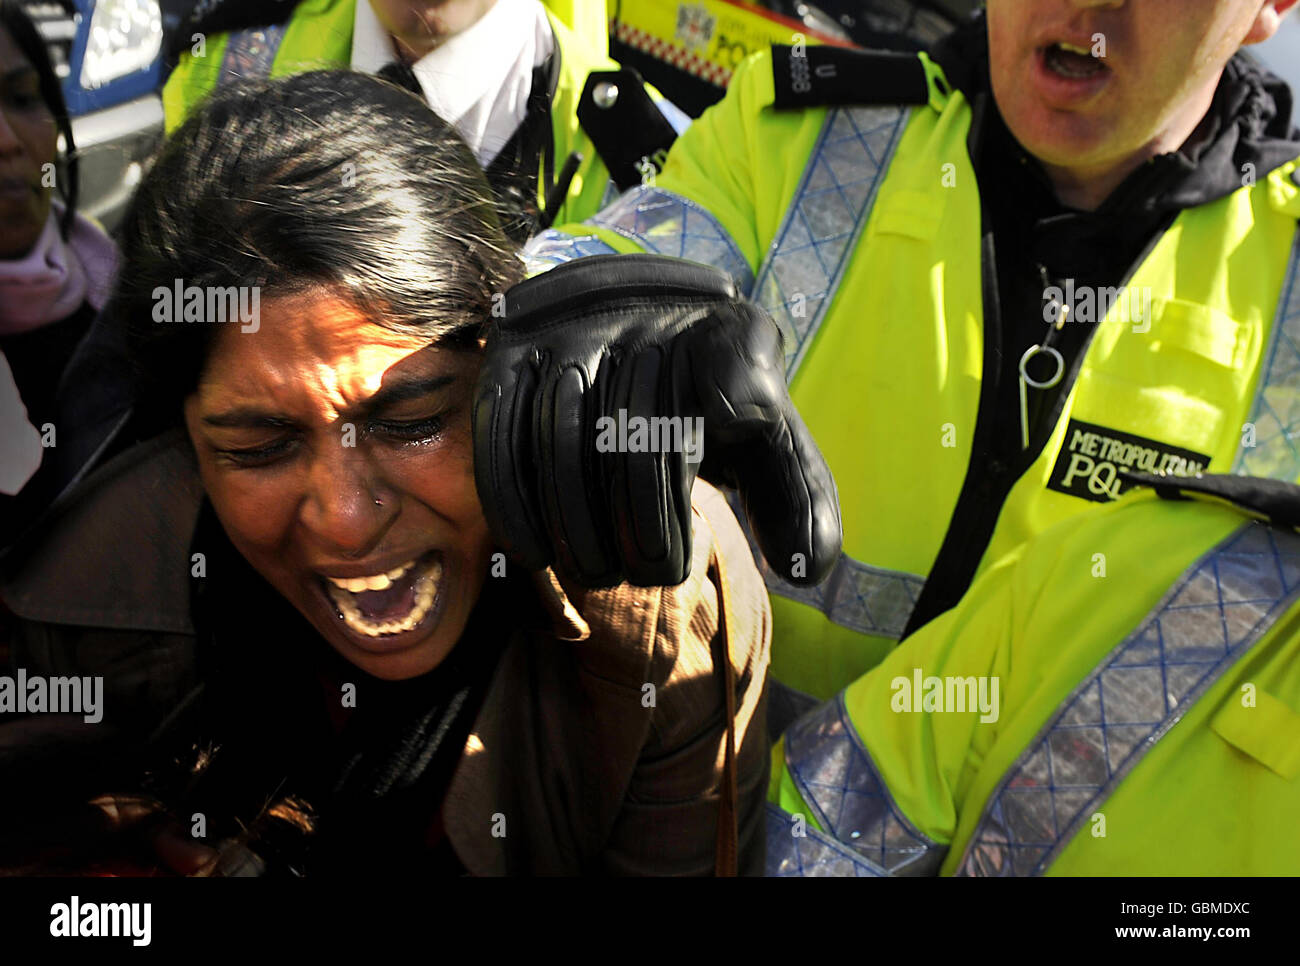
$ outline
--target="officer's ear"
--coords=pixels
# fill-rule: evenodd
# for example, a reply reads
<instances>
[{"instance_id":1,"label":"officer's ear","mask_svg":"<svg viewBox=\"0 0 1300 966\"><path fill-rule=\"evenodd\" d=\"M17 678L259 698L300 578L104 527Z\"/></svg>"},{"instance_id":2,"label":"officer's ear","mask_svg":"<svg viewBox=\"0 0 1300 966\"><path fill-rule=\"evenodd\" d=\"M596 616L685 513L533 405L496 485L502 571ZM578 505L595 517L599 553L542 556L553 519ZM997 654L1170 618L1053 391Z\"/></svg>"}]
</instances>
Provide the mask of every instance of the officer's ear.
<instances>
[{"instance_id":1,"label":"officer's ear","mask_svg":"<svg viewBox=\"0 0 1300 966\"><path fill-rule=\"evenodd\" d=\"M1300 0L1266 0L1256 17L1249 31L1241 43L1245 45L1257 44L1266 41L1275 35L1282 20Z\"/></svg>"}]
</instances>

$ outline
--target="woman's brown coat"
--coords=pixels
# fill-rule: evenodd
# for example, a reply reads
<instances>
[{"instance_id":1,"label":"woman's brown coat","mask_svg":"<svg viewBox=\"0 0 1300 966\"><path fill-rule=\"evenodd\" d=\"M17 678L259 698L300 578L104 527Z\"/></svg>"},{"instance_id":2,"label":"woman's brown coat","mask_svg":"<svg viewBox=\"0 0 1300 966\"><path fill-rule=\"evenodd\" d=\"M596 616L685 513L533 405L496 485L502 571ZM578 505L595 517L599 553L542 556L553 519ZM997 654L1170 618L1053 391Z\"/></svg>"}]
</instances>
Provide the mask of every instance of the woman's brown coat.
<instances>
[{"instance_id":1,"label":"woman's brown coat","mask_svg":"<svg viewBox=\"0 0 1300 966\"><path fill-rule=\"evenodd\" d=\"M694 557L690 578L677 588L564 589L549 570L535 575L536 592L549 621L515 632L501 659L446 797L442 820L460 861L474 874L712 874L725 732L724 691L712 665L711 646L724 624L735 675L741 874L761 874L769 752L764 721L770 618L767 596L742 532L719 492L700 482L694 491ZM125 452L89 478L18 568L0 581L0 673L104 676L103 722L85 725L77 715L0 716L0 777L36 743L141 741L196 685L195 640L189 605L196 564L187 555L203 491L186 439L172 434Z\"/></svg>"}]
</instances>

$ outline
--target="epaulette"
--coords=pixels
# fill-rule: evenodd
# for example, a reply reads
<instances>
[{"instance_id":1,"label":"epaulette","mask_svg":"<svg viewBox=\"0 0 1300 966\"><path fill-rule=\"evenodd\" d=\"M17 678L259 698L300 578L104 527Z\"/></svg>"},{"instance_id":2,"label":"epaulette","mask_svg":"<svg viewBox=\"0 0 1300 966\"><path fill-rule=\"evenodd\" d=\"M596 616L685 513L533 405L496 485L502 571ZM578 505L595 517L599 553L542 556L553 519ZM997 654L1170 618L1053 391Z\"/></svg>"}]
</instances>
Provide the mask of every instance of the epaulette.
<instances>
[{"instance_id":1,"label":"epaulette","mask_svg":"<svg viewBox=\"0 0 1300 966\"><path fill-rule=\"evenodd\" d=\"M1250 514L1270 521L1277 526L1300 530L1300 486L1281 480L1230 474L1205 474L1193 476L1159 475L1121 470L1121 475L1126 482L1153 488L1162 499L1183 500L1196 496L1226 502Z\"/></svg>"},{"instance_id":2,"label":"epaulette","mask_svg":"<svg viewBox=\"0 0 1300 966\"><path fill-rule=\"evenodd\" d=\"M775 98L774 105L777 109L795 109L825 106L920 105L929 102L929 83L923 61L915 54L832 46L774 45L771 52Z\"/></svg>"},{"instance_id":3,"label":"epaulette","mask_svg":"<svg viewBox=\"0 0 1300 966\"><path fill-rule=\"evenodd\" d=\"M641 77L635 70L626 67L618 70L592 71L587 78L577 112L579 123L607 168L613 181L621 192L643 182L650 166L659 171L676 137L676 131L664 116L646 90Z\"/></svg>"}]
</instances>

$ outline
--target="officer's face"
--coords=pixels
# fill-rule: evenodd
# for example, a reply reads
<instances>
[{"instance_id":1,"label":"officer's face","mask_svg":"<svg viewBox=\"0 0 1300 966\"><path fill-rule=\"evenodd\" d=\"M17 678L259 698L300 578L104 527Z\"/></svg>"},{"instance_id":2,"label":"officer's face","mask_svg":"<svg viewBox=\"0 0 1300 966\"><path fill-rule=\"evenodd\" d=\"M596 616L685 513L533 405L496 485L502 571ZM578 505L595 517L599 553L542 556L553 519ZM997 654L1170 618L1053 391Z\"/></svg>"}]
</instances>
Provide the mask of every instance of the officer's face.
<instances>
[{"instance_id":1,"label":"officer's face","mask_svg":"<svg viewBox=\"0 0 1300 966\"><path fill-rule=\"evenodd\" d=\"M1261 42L1274 34L1280 18L1297 0L988 0L988 22L993 90L1001 113L1018 141L1048 167L1059 187L1063 181L1095 179L1110 171L1180 147L1208 110L1224 65L1240 45Z\"/></svg>"},{"instance_id":2,"label":"officer's face","mask_svg":"<svg viewBox=\"0 0 1300 966\"><path fill-rule=\"evenodd\" d=\"M488 573L491 541L474 484L470 411L479 355L428 345L428 339L395 333L375 324L344 300L320 291L263 300L256 332L233 324L217 335L195 392L185 403L185 417L207 495L231 542L270 585L288 599L342 656L377 678L397 680L420 675L440 664L460 638Z\"/></svg>"},{"instance_id":3,"label":"officer's face","mask_svg":"<svg viewBox=\"0 0 1300 966\"><path fill-rule=\"evenodd\" d=\"M494 5L497 0L369 0L379 22L413 60L421 58L447 39L467 29L484 16Z\"/></svg>"},{"instance_id":4,"label":"officer's face","mask_svg":"<svg viewBox=\"0 0 1300 966\"><path fill-rule=\"evenodd\" d=\"M57 146L57 131L54 117L41 96L37 71L24 56L6 29L0 26L0 258L18 258L30 251L44 227L50 208L50 187L43 183L43 165L54 162Z\"/></svg>"}]
</instances>

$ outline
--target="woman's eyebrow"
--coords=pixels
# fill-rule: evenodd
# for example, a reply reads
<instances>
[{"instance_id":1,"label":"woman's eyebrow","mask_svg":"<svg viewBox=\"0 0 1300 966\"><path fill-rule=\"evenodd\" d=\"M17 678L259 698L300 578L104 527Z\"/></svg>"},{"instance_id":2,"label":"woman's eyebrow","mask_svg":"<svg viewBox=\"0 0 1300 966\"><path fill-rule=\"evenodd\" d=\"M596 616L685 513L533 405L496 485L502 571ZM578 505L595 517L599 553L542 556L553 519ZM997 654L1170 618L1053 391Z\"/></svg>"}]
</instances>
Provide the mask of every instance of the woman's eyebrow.
<instances>
[{"instance_id":1,"label":"woman's eyebrow","mask_svg":"<svg viewBox=\"0 0 1300 966\"><path fill-rule=\"evenodd\" d=\"M239 407L218 413L204 416L201 420L207 425L223 428L293 428L296 424L293 420L271 414L253 407Z\"/></svg>"},{"instance_id":2,"label":"woman's eyebrow","mask_svg":"<svg viewBox=\"0 0 1300 966\"><path fill-rule=\"evenodd\" d=\"M406 401L423 398L455 382L455 377L450 374L435 377L417 378L396 382L384 386L356 409L361 412L371 412ZM240 406L213 414L202 416L202 422L206 425L222 428L294 428L298 425L296 421L253 406Z\"/></svg>"},{"instance_id":3,"label":"woman's eyebrow","mask_svg":"<svg viewBox=\"0 0 1300 966\"><path fill-rule=\"evenodd\" d=\"M423 398L453 383L456 379L451 374L438 376L395 381L384 385L364 403L364 409L371 411L382 409L400 403Z\"/></svg>"}]
</instances>

